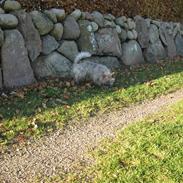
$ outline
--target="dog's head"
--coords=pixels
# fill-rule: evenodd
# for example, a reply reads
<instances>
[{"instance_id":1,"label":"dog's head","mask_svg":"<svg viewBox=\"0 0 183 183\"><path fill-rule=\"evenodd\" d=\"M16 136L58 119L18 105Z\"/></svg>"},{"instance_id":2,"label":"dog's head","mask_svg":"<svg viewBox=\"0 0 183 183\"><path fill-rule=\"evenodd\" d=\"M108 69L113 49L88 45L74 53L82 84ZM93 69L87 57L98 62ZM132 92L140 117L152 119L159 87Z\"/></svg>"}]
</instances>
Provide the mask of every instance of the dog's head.
<instances>
[{"instance_id":1,"label":"dog's head","mask_svg":"<svg viewBox=\"0 0 183 183\"><path fill-rule=\"evenodd\" d=\"M112 86L114 84L115 80L115 78L113 76L114 73L106 73L108 74L104 73L102 76L102 83L103 85Z\"/></svg>"}]
</instances>

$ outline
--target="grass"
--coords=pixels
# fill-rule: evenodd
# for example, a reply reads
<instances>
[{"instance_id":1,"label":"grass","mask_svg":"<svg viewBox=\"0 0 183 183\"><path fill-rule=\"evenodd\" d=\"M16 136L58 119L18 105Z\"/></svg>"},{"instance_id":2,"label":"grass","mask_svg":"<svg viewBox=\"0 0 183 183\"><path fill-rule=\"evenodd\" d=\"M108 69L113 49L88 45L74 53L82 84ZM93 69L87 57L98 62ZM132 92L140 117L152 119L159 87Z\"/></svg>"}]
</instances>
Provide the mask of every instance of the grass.
<instances>
[{"instance_id":1,"label":"grass","mask_svg":"<svg viewBox=\"0 0 183 183\"><path fill-rule=\"evenodd\" d=\"M150 116L143 120L129 126L118 134L115 139L107 139L92 153L95 163L90 168L83 164L75 173L63 174L47 180L47 182L62 183L60 182L79 183L83 182L102 183L177 183L183 183L183 112L183 100L169 109L158 114Z\"/></svg>"},{"instance_id":2,"label":"grass","mask_svg":"<svg viewBox=\"0 0 183 183\"><path fill-rule=\"evenodd\" d=\"M80 87L76 87L69 82L62 82L58 80L54 81L44 82L33 87L24 89L19 91L15 94L8 97L0 97L0 146L3 147L12 144L26 141L27 138L40 136L53 131L58 128L63 128L73 119L75 120L86 119L99 113L100 111L102 113L108 111L120 109L131 104L149 99L152 99L162 94L167 94L183 87L183 64L182 60L174 62L165 62L161 64L153 65L147 65L137 68L131 69L131 73L126 69L121 69L117 75L117 80L113 88L107 89L91 86L87 84Z\"/></svg>"}]
</instances>

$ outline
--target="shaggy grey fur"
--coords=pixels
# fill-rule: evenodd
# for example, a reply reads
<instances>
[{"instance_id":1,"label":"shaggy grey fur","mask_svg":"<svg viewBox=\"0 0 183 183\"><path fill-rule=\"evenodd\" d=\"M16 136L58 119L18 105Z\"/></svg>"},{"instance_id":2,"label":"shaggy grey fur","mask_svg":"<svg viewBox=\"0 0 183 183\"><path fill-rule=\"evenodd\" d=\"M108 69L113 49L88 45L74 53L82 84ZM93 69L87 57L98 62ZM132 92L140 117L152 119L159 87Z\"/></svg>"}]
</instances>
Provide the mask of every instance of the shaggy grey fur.
<instances>
[{"instance_id":1,"label":"shaggy grey fur","mask_svg":"<svg viewBox=\"0 0 183 183\"><path fill-rule=\"evenodd\" d=\"M112 86L115 80L112 76L113 75L109 69L105 66L101 64L93 63L95 62L85 61L80 63L81 60L85 58L91 57L91 54L87 52L80 52L76 57L73 65L72 72L75 81L78 85L80 82L87 81L91 81L95 84L99 86L105 85L108 86Z\"/></svg>"}]
</instances>

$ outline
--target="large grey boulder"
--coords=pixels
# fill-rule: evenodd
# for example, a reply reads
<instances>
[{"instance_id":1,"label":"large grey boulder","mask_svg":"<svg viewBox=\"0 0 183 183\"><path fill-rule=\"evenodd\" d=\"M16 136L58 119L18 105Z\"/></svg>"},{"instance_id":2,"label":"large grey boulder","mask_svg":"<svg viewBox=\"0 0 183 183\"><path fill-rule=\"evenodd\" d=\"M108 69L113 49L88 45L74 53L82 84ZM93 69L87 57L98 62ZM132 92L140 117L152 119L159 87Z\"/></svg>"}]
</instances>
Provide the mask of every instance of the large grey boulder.
<instances>
[{"instance_id":1,"label":"large grey boulder","mask_svg":"<svg viewBox=\"0 0 183 183\"><path fill-rule=\"evenodd\" d=\"M170 24L165 23L161 23L160 30L159 28L160 32L160 37L162 41L166 47L168 56L170 58L174 58L176 55L176 47L173 35L173 33L169 25Z\"/></svg>"},{"instance_id":2,"label":"large grey boulder","mask_svg":"<svg viewBox=\"0 0 183 183\"><path fill-rule=\"evenodd\" d=\"M4 33L0 27L0 48L3 44L4 40Z\"/></svg>"},{"instance_id":3,"label":"large grey boulder","mask_svg":"<svg viewBox=\"0 0 183 183\"><path fill-rule=\"evenodd\" d=\"M6 29L16 28L16 27L18 24L18 20L14 15L8 14L0 14L0 27Z\"/></svg>"},{"instance_id":4,"label":"large grey boulder","mask_svg":"<svg viewBox=\"0 0 183 183\"><path fill-rule=\"evenodd\" d=\"M49 11L53 12L56 16L58 22L62 22L65 18L66 14L64 9L61 9L53 8L49 10Z\"/></svg>"},{"instance_id":5,"label":"large grey boulder","mask_svg":"<svg viewBox=\"0 0 183 183\"><path fill-rule=\"evenodd\" d=\"M149 35L150 43L154 44L155 43L159 40L159 30L157 26L153 24L150 25Z\"/></svg>"},{"instance_id":6,"label":"large grey boulder","mask_svg":"<svg viewBox=\"0 0 183 183\"><path fill-rule=\"evenodd\" d=\"M0 7L0 14L5 14L5 13L4 9Z\"/></svg>"},{"instance_id":7,"label":"large grey boulder","mask_svg":"<svg viewBox=\"0 0 183 183\"><path fill-rule=\"evenodd\" d=\"M11 11L20 10L21 9L21 5L18 1L6 0L4 4L4 10L10 12Z\"/></svg>"},{"instance_id":8,"label":"large grey boulder","mask_svg":"<svg viewBox=\"0 0 183 183\"><path fill-rule=\"evenodd\" d=\"M74 40L78 39L80 35L80 31L79 26L77 22L74 17L70 16L67 16L64 22L64 29L63 38L66 39L70 40Z\"/></svg>"},{"instance_id":9,"label":"large grey boulder","mask_svg":"<svg viewBox=\"0 0 183 183\"><path fill-rule=\"evenodd\" d=\"M61 45L58 50L58 52L59 52L64 56L69 59L69 60L74 61L75 58L78 53L79 53L77 45L75 42L76 41L63 41Z\"/></svg>"},{"instance_id":10,"label":"large grey boulder","mask_svg":"<svg viewBox=\"0 0 183 183\"><path fill-rule=\"evenodd\" d=\"M122 44L123 55L122 56L122 60L125 65L131 65L142 64L144 63L144 59L140 45L135 40L131 40L131 41Z\"/></svg>"},{"instance_id":11,"label":"large grey boulder","mask_svg":"<svg viewBox=\"0 0 183 183\"><path fill-rule=\"evenodd\" d=\"M43 55L47 55L54 51L55 50L59 47L59 43L57 42L53 36L47 35L45 36L43 36L42 39L42 51Z\"/></svg>"},{"instance_id":12,"label":"large grey boulder","mask_svg":"<svg viewBox=\"0 0 183 183\"><path fill-rule=\"evenodd\" d=\"M172 23L165 22L161 22L159 30L160 34L160 38L164 45L168 46L168 40L166 39L170 36L173 37L173 29L172 25L173 27Z\"/></svg>"},{"instance_id":13,"label":"large grey boulder","mask_svg":"<svg viewBox=\"0 0 183 183\"><path fill-rule=\"evenodd\" d=\"M132 30L136 28L136 25L133 19L131 18L129 18L127 19L128 29Z\"/></svg>"},{"instance_id":14,"label":"large grey boulder","mask_svg":"<svg viewBox=\"0 0 183 183\"><path fill-rule=\"evenodd\" d=\"M108 67L109 69L113 70L118 69L120 68L120 64L117 58L115 57L107 56L101 57L93 56L93 57L85 59L83 62L85 61L89 61L104 65Z\"/></svg>"},{"instance_id":15,"label":"large grey boulder","mask_svg":"<svg viewBox=\"0 0 183 183\"><path fill-rule=\"evenodd\" d=\"M69 78L71 77L71 69L72 65L70 61L66 58L57 52L54 52L47 56L42 56L38 57L38 59L34 62L32 64L35 74L38 79L50 77L54 77Z\"/></svg>"},{"instance_id":16,"label":"large grey boulder","mask_svg":"<svg viewBox=\"0 0 183 183\"><path fill-rule=\"evenodd\" d=\"M162 44L160 40L158 41L155 42L155 43L148 45L150 46L146 49L145 49L144 53L144 57L147 62L150 63L156 63L161 60L165 59L167 56L166 51Z\"/></svg>"},{"instance_id":17,"label":"large grey boulder","mask_svg":"<svg viewBox=\"0 0 183 183\"><path fill-rule=\"evenodd\" d=\"M145 20L147 23L148 28L150 28L151 24L151 20L152 21L150 18L146 18Z\"/></svg>"},{"instance_id":18,"label":"large grey boulder","mask_svg":"<svg viewBox=\"0 0 183 183\"><path fill-rule=\"evenodd\" d=\"M159 28L160 28L161 24L161 22L157 20L151 20L151 23L155 25Z\"/></svg>"},{"instance_id":19,"label":"large grey boulder","mask_svg":"<svg viewBox=\"0 0 183 183\"><path fill-rule=\"evenodd\" d=\"M133 40L134 38L133 32L129 30L127 32L127 37L129 40Z\"/></svg>"},{"instance_id":20,"label":"large grey boulder","mask_svg":"<svg viewBox=\"0 0 183 183\"><path fill-rule=\"evenodd\" d=\"M119 37L121 41L121 42L125 42L126 41L128 36L127 35L127 31L126 30L122 28L121 31L120 35L119 33Z\"/></svg>"},{"instance_id":21,"label":"large grey boulder","mask_svg":"<svg viewBox=\"0 0 183 183\"><path fill-rule=\"evenodd\" d=\"M125 24L129 25L127 23L127 18L125 16L121 16L121 17L116 18L115 23L120 26L120 27L125 28Z\"/></svg>"},{"instance_id":22,"label":"large grey boulder","mask_svg":"<svg viewBox=\"0 0 183 183\"><path fill-rule=\"evenodd\" d=\"M91 22L92 30L94 32L98 31L99 27L97 23L93 22Z\"/></svg>"},{"instance_id":23,"label":"large grey boulder","mask_svg":"<svg viewBox=\"0 0 183 183\"><path fill-rule=\"evenodd\" d=\"M37 28L40 34L41 35L45 35L47 34L53 29L54 25L53 23L45 14L38 11L35 11L31 12L31 15L36 28Z\"/></svg>"},{"instance_id":24,"label":"large grey boulder","mask_svg":"<svg viewBox=\"0 0 183 183\"><path fill-rule=\"evenodd\" d=\"M100 55L109 55L114 56L121 57L122 52L120 40L117 33L116 29L108 28L103 28L105 29L100 29L96 34L96 38L98 46L98 52L96 52Z\"/></svg>"},{"instance_id":25,"label":"large grey boulder","mask_svg":"<svg viewBox=\"0 0 183 183\"><path fill-rule=\"evenodd\" d=\"M2 69L0 67L0 91L3 87L3 83L2 76Z\"/></svg>"},{"instance_id":26,"label":"large grey boulder","mask_svg":"<svg viewBox=\"0 0 183 183\"><path fill-rule=\"evenodd\" d=\"M92 13L86 12L82 12L81 19L84 20L94 21L94 17L90 14Z\"/></svg>"},{"instance_id":27,"label":"large grey boulder","mask_svg":"<svg viewBox=\"0 0 183 183\"><path fill-rule=\"evenodd\" d=\"M168 33L167 28L165 24L161 23L161 24L159 28L160 39L165 46L168 46L168 41L167 43L166 37L168 37Z\"/></svg>"},{"instance_id":28,"label":"large grey boulder","mask_svg":"<svg viewBox=\"0 0 183 183\"><path fill-rule=\"evenodd\" d=\"M28 56L27 50L25 46L24 40L21 34L18 30L8 30L6 31L5 32L5 40L1 50L2 62L4 85L6 88L19 87L25 85L31 84L35 82L34 74L33 73Z\"/></svg>"},{"instance_id":29,"label":"large grey boulder","mask_svg":"<svg viewBox=\"0 0 183 183\"><path fill-rule=\"evenodd\" d=\"M114 21L106 20L104 20L104 26L103 27L108 28L112 27L110 28L116 28L116 23L115 25Z\"/></svg>"},{"instance_id":30,"label":"large grey boulder","mask_svg":"<svg viewBox=\"0 0 183 183\"><path fill-rule=\"evenodd\" d=\"M99 13L101 12L95 11L93 12L91 13L93 14L91 14L93 18L94 22L95 22L100 26L98 27L103 27L104 25L104 18L103 14Z\"/></svg>"},{"instance_id":31,"label":"large grey boulder","mask_svg":"<svg viewBox=\"0 0 183 183\"><path fill-rule=\"evenodd\" d=\"M132 30L128 30L127 33L127 38L130 40L136 40L138 36L138 34L134 29Z\"/></svg>"},{"instance_id":32,"label":"large grey boulder","mask_svg":"<svg viewBox=\"0 0 183 183\"><path fill-rule=\"evenodd\" d=\"M87 51L93 54L94 52L95 54L98 48L97 43L95 38L95 34L94 34L92 26L90 22L91 21L85 20L81 20L79 21L80 29L81 33L79 38L78 41L78 45L80 50L83 51Z\"/></svg>"},{"instance_id":33,"label":"large grey boulder","mask_svg":"<svg viewBox=\"0 0 183 183\"><path fill-rule=\"evenodd\" d=\"M134 37L132 38L137 39L138 38L138 34L136 30L134 28L132 31Z\"/></svg>"},{"instance_id":34,"label":"large grey boulder","mask_svg":"<svg viewBox=\"0 0 183 183\"><path fill-rule=\"evenodd\" d=\"M111 21L114 21L115 20L115 16L111 14L105 14L104 17L104 19Z\"/></svg>"},{"instance_id":35,"label":"large grey boulder","mask_svg":"<svg viewBox=\"0 0 183 183\"><path fill-rule=\"evenodd\" d=\"M175 40L177 55L179 56L183 56L183 37L179 34L177 34L176 38L175 36Z\"/></svg>"},{"instance_id":36,"label":"large grey boulder","mask_svg":"<svg viewBox=\"0 0 183 183\"><path fill-rule=\"evenodd\" d=\"M143 18L139 16L136 16L135 19L136 26L136 30L138 34L138 41L142 49L143 48L147 48L149 44L149 29L147 21Z\"/></svg>"},{"instance_id":37,"label":"large grey boulder","mask_svg":"<svg viewBox=\"0 0 183 183\"><path fill-rule=\"evenodd\" d=\"M44 14L46 14L49 19L54 23L57 23L57 18L56 14L52 11L48 10L44 10Z\"/></svg>"},{"instance_id":38,"label":"large grey boulder","mask_svg":"<svg viewBox=\"0 0 183 183\"><path fill-rule=\"evenodd\" d=\"M117 26L115 27L118 34L121 34L122 30L122 29L119 25L115 25Z\"/></svg>"},{"instance_id":39,"label":"large grey boulder","mask_svg":"<svg viewBox=\"0 0 183 183\"><path fill-rule=\"evenodd\" d=\"M63 35L63 25L60 23L56 23L58 24L55 24L53 29L50 34L58 41L60 41Z\"/></svg>"},{"instance_id":40,"label":"large grey boulder","mask_svg":"<svg viewBox=\"0 0 183 183\"><path fill-rule=\"evenodd\" d=\"M32 62L33 61L40 55L40 54L42 50L42 44L40 36L38 31L35 27L32 21L30 14L29 14L24 11L17 11L13 13L18 19L19 23L17 28L18 28L19 32L20 31L24 38L26 47L28 51L29 56Z\"/></svg>"},{"instance_id":41,"label":"large grey boulder","mask_svg":"<svg viewBox=\"0 0 183 183\"><path fill-rule=\"evenodd\" d=\"M71 17L72 15L76 20L80 19L80 18L82 14L81 10L77 9L75 10L71 13Z\"/></svg>"},{"instance_id":42,"label":"large grey boulder","mask_svg":"<svg viewBox=\"0 0 183 183\"><path fill-rule=\"evenodd\" d=\"M180 33L181 29L180 28L180 23L174 23L173 32L173 37L175 38L178 33Z\"/></svg>"}]
</instances>

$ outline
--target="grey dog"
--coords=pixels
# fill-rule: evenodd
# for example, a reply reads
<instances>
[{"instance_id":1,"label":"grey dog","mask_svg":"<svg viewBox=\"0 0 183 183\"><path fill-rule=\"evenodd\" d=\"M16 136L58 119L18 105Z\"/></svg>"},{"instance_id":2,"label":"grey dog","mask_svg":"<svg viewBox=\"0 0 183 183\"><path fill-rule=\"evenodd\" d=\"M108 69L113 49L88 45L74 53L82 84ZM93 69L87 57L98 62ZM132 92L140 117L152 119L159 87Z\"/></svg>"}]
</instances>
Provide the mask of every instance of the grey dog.
<instances>
[{"instance_id":1,"label":"grey dog","mask_svg":"<svg viewBox=\"0 0 183 183\"><path fill-rule=\"evenodd\" d=\"M76 57L74 61L72 72L75 81L78 85L80 82L87 81L91 81L95 84L99 86L105 85L108 86L112 86L115 80L115 78L113 78L113 74L111 72L105 65L99 64L89 61L86 60L86 61L81 62L82 59L91 57L92 55L88 52L80 52Z\"/></svg>"}]
</instances>

